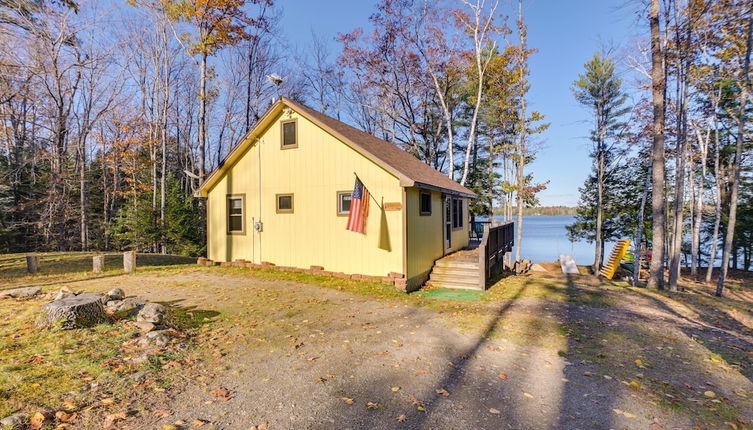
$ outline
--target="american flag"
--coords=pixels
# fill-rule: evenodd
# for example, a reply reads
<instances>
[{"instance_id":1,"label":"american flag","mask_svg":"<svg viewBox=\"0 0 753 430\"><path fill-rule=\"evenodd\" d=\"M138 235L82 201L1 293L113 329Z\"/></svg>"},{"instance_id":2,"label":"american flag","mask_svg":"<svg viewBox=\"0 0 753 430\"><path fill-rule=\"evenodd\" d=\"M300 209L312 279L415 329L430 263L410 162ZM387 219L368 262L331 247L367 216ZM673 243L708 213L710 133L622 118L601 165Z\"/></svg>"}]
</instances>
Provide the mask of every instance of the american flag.
<instances>
[{"instance_id":1,"label":"american flag","mask_svg":"<svg viewBox=\"0 0 753 430\"><path fill-rule=\"evenodd\" d=\"M352 196L348 220L346 229L355 232L365 234L366 225L368 217L369 207L369 199L370 197L368 189L365 188L360 180L356 178L355 184Z\"/></svg>"}]
</instances>

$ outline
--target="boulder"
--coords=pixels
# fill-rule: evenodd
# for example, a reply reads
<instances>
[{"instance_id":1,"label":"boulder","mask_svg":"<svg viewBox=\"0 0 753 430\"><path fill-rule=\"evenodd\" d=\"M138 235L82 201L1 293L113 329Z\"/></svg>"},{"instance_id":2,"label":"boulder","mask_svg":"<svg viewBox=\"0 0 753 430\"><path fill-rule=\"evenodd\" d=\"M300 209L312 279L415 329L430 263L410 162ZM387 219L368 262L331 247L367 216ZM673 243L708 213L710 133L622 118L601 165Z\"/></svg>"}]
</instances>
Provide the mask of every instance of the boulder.
<instances>
[{"instance_id":1,"label":"boulder","mask_svg":"<svg viewBox=\"0 0 753 430\"><path fill-rule=\"evenodd\" d=\"M123 300L125 297L125 295L124 291L120 288L116 288L107 292L106 294L111 301Z\"/></svg>"},{"instance_id":2,"label":"boulder","mask_svg":"<svg viewBox=\"0 0 753 430\"><path fill-rule=\"evenodd\" d=\"M149 346L164 347L172 340L172 336L169 330L158 330L146 333L139 341L139 345L144 346Z\"/></svg>"},{"instance_id":3,"label":"boulder","mask_svg":"<svg viewBox=\"0 0 753 430\"><path fill-rule=\"evenodd\" d=\"M4 418L0 420L0 424L3 428L16 429L24 428L27 425L29 418L28 414L22 413L15 413Z\"/></svg>"},{"instance_id":4,"label":"boulder","mask_svg":"<svg viewBox=\"0 0 753 430\"><path fill-rule=\"evenodd\" d=\"M164 306L160 304L156 303L146 303L143 307L137 314L137 322L147 322L155 324L161 324L164 319L166 311Z\"/></svg>"},{"instance_id":5,"label":"boulder","mask_svg":"<svg viewBox=\"0 0 753 430\"><path fill-rule=\"evenodd\" d=\"M26 287L24 288L19 288L8 290L0 291L0 298L10 297L11 298L22 298L26 299L31 298L35 296L41 292L41 287Z\"/></svg>"},{"instance_id":6,"label":"boulder","mask_svg":"<svg viewBox=\"0 0 753 430\"><path fill-rule=\"evenodd\" d=\"M61 324L62 328L68 329L89 327L101 323L109 322L110 320L104 310L102 295L94 293L84 293L79 295L49 302L43 308L43 314L37 319L37 325L45 327Z\"/></svg>"},{"instance_id":7,"label":"boulder","mask_svg":"<svg viewBox=\"0 0 753 430\"><path fill-rule=\"evenodd\" d=\"M107 302L105 308L106 312L115 316L121 318L137 314L146 303L144 299L133 297L129 297L122 300L112 300Z\"/></svg>"}]
</instances>

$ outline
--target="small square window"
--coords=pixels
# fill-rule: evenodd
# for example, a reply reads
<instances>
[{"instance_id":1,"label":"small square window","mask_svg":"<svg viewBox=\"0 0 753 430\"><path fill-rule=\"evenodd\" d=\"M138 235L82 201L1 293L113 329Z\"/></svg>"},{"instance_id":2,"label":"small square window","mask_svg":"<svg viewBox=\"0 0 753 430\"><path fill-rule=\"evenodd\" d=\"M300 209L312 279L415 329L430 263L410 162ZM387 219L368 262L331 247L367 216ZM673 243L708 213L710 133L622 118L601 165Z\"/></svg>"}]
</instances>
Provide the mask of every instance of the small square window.
<instances>
[{"instance_id":1,"label":"small square window","mask_svg":"<svg viewBox=\"0 0 753 430\"><path fill-rule=\"evenodd\" d=\"M244 233L244 197L241 195L228 195L227 232L231 234L239 234Z\"/></svg>"},{"instance_id":2,"label":"small square window","mask_svg":"<svg viewBox=\"0 0 753 430\"><path fill-rule=\"evenodd\" d=\"M277 194L276 199L276 209L277 213L293 213L293 194Z\"/></svg>"},{"instance_id":3,"label":"small square window","mask_svg":"<svg viewBox=\"0 0 753 430\"><path fill-rule=\"evenodd\" d=\"M427 191L420 191L420 215L431 215L432 211L431 198L431 193Z\"/></svg>"},{"instance_id":4,"label":"small square window","mask_svg":"<svg viewBox=\"0 0 753 430\"><path fill-rule=\"evenodd\" d=\"M352 192L348 191L337 192L337 216L345 216L349 215L350 208L352 199Z\"/></svg>"},{"instance_id":5,"label":"small square window","mask_svg":"<svg viewBox=\"0 0 753 430\"><path fill-rule=\"evenodd\" d=\"M282 130L281 131L282 138L281 143L281 148L284 149L295 148L298 146L297 137L297 123L295 119L291 120L282 121L281 126Z\"/></svg>"}]
</instances>

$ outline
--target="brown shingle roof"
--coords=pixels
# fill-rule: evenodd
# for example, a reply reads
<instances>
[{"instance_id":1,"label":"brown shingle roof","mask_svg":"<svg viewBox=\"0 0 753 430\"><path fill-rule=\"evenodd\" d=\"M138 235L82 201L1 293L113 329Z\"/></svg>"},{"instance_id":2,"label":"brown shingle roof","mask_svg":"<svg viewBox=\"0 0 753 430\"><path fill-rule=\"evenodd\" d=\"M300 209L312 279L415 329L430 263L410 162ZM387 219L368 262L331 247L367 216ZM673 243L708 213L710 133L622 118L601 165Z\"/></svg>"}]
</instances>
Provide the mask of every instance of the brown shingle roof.
<instances>
[{"instance_id":1,"label":"brown shingle roof","mask_svg":"<svg viewBox=\"0 0 753 430\"><path fill-rule=\"evenodd\" d=\"M281 97L262 117L252 129L228 154L216 169L210 173L196 195L206 197L209 191L239 159L258 133L267 126L274 117L274 113L279 113L286 106L292 109L344 143L397 177L403 186L414 186L438 189L445 192L476 198L476 194L393 144L385 141L287 98Z\"/></svg>"},{"instance_id":2,"label":"brown shingle roof","mask_svg":"<svg viewBox=\"0 0 753 430\"><path fill-rule=\"evenodd\" d=\"M423 185L471 197L476 197L474 192L451 179L390 142L385 141L365 132L294 101L283 97L283 103L351 146L355 146L356 150L361 149L363 154L388 170L394 170L413 181L417 187Z\"/></svg>"}]
</instances>

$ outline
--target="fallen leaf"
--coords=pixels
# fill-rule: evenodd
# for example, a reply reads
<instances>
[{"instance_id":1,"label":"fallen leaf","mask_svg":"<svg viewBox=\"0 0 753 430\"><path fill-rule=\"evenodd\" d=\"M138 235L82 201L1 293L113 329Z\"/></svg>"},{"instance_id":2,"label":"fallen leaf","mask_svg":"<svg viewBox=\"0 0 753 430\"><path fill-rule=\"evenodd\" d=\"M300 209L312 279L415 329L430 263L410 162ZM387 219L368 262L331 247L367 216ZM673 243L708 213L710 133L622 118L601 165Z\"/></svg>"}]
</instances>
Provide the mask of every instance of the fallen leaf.
<instances>
[{"instance_id":1,"label":"fallen leaf","mask_svg":"<svg viewBox=\"0 0 753 430\"><path fill-rule=\"evenodd\" d=\"M500 380L506 380L508 376L506 373L500 373L497 375Z\"/></svg>"},{"instance_id":2,"label":"fallen leaf","mask_svg":"<svg viewBox=\"0 0 753 430\"><path fill-rule=\"evenodd\" d=\"M62 403L61 408L62 409L66 411L74 411L78 409L78 406L73 402L69 400L67 400Z\"/></svg>"},{"instance_id":3,"label":"fallen leaf","mask_svg":"<svg viewBox=\"0 0 753 430\"><path fill-rule=\"evenodd\" d=\"M399 416L395 419L399 422L403 422L406 421L407 418L406 415L403 414Z\"/></svg>"},{"instance_id":4,"label":"fallen leaf","mask_svg":"<svg viewBox=\"0 0 753 430\"><path fill-rule=\"evenodd\" d=\"M638 391L639 387L639 383L637 381L633 380L629 383L630 388L634 390L634 391Z\"/></svg>"},{"instance_id":5,"label":"fallen leaf","mask_svg":"<svg viewBox=\"0 0 753 430\"><path fill-rule=\"evenodd\" d=\"M704 394L704 396L711 398L712 398L716 397L716 393L712 391L705 391Z\"/></svg>"},{"instance_id":6,"label":"fallen leaf","mask_svg":"<svg viewBox=\"0 0 753 430\"><path fill-rule=\"evenodd\" d=\"M105 406L110 406L114 404L115 404L115 400L112 398L105 398L100 401L101 404Z\"/></svg>"},{"instance_id":7,"label":"fallen leaf","mask_svg":"<svg viewBox=\"0 0 753 430\"><path fill-rule=\"evenodd\" d=\"M201 419L194 419L192 422L192 426L197 427L201 427L207 424L209 422Z\"/></svg>"},{"instance_id":8,"label":"fallen leaf","mask_svg":"<svg viewBox=\"0 0 753 430\"><path fill-rule=\"evenodd\" d=\"M30 420L29 425L32 430L39 430L47 423L49 419L49 415L41 412L37 412L32 416Z\"/></svg>"},{"instance_id":9,"label":"fallen leaf","mask_svg":"<svg viewBox=\"0 0 753 430\"><path fill-rule=\"evenodd\" d=\"M393 392L398 392L400 389L400 387L399 387L395 386L397 387L392 387L391 390Z\"/></svg>"},{"instance_id":10,"label":"fallen leaf","mask_svg":"<svg viewBox=\"0 0 753 430\"><path fill-rule=\"evenodd\" d=\"M380 407L380 405L378 403L374 402L367 402L366 406L367 408L372 410L379 409Z\"/></svg>"},{"instance_id":11,"label":"fallen leaf","mask_svg":"<svg viewBox=\"0 0 753 430\"><path fill-rule=\"evenodd\" d=\"M106 416L103 425L103 427L107 429L112 428L117 422L126 418L126 413L124 412L118 412L120 413L110 414Z\"/></svg>"},{"instance_id":12,"label":"fallen leaf","mask_svg":"<svg viewBox=\"0 0 753 430\"><path fill-rule=\"evenodd\" d=\"M445 397L448 397L450 394L445 389L441 388L435 390L437 394L439 394Z\"/></svg>"},{"instance_id":13,"label":"fallen leaf","mask_svg":"<svg viewBox=\"0 0 753 430\"><path fill-rule=\"evenodd\" d=\"M351 398L346 397L342 397L340 398L344 401L343 402L349 405L353 404L354 402L355 401Z\"/></svg>"},{"instance_id":14,"label":"fallen leaf","mask_svg":"<svg viewBox=\"0 0 753 430\"><path fill-rule=\"evenodd\" d=\"M494 408L490 408L489 411L492 414L499 414L502 413L498 410Z\"/></svg>"},{"instance_id":15,"label":"fallen leaf","mask_svg":"<svg viewBox=\"0 0 753 430\"><path fill-rule=\"evenodd\" d=\"M534 398L534 396L533 395L526 392L524 392L523 395L528 398Z\"/></svg>"},{"instance_id":16,"label":"fallen leaf","mask_svg":"<svg viewBox=\"0 0 753 430\"><path fill-rule=\"evenodd\" d=\"M77 417L77 415L75 412L71 414L63 411L60 411L56 412L55 416L58 420L63 422L68 423L75 421Z\"/></svg>"}]
</instances>

